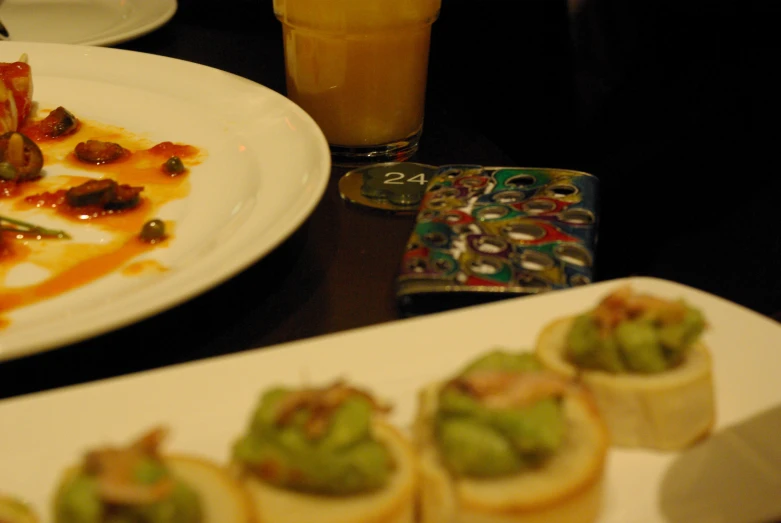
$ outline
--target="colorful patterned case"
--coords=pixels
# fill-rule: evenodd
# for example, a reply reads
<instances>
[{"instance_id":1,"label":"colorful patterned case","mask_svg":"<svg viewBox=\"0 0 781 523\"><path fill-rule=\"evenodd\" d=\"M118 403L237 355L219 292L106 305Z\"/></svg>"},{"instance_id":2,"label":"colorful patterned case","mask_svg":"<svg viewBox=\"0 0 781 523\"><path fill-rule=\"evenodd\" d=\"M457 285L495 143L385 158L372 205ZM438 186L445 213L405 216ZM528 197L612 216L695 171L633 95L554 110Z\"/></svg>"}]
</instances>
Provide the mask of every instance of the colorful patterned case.
<instances>
[{"instance_id":1,"label":"colorful patterned case","mask_svg":"<svg viewBox=\"0 0 781 523\"><path fill-rule=\"evenodd\" d=\"M409 314L447 309L514 296L532 294L584 284L592 282L598 220L598 179L588 173L557 169L447 165L439 168L432 176L422 200L413 231L406 247L397 281L396 291L402 310Z\"/></svg>"}]
</instances>

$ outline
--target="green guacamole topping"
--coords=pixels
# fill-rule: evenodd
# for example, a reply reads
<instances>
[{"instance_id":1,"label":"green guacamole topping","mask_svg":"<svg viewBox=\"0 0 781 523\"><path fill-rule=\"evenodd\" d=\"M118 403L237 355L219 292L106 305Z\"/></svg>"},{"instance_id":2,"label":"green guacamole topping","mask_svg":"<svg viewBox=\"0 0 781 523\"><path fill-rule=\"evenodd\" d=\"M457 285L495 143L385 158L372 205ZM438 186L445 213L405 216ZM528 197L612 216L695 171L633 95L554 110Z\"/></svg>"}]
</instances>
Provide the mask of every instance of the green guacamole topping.
<instances>
[{"instance_id":1,"label":"green guacamole topping","mask_svg":"<svg viewBox=\"0 0 781 523\"><path fill-rule=\"evenodd\" d=\"M625 293L615 293L604 300L597 308L575 318L567 337L567 358L578 367L615 373L640 373L649 374L662 372L675 367L684 360L688 352L704 331L706 324L702 313L681 300L670 302L648 296Z\"/></svg>"},{"instance_id":2,"label":"green guacamole topping","mask_svg":"<svg viewBox=\"0 0 781 523\"><path fill-rule=\"evenodd\" d=\"M325 495L350 495L379 489L386 484L394 467L392 458L387 448L373 437L371 423L376 407L369 396L341 384L337 384L325 389L296 390L285 388L274 388L263 393L246 434L237 441L234 447L234 457L259 478L279 487Z\"/></svg>"},{"instance_id":3,"label":"green guacamole topping","mask_svg":"<svg viewBox=\"0 0 781 523\"><path fill-rule=\"evenodd\" d=\"M133 505L104 503L100 497L96 478L83 474L79 474L68 481L60 490L55 501L55 522L60 523L200 523L202 519L198 495L182 482L176 482L171 493L164 499L153 503Z\"/></svg>"},{"instance_id":4,"label":"green guacamole topping","mask_svg":"<svg viewBox=\"0 0 781 523\"><path fill-rule=\"evenodd\" d=\"M200 523L202 519L200 500L196 492L173 476L165 465L156 455L154 448L163 434L152 432L149 437L155 438L150 447L144 448L145 443L137 443L125 449L109 449L88 454L83 466L61 484L55 496L54 509L56 523Z\"/></svg>"},{"instance_id":5,"label":"green guacamole topping","mask_svg":"<svg viewBox=\"0 0 781 523\"><path fill-rule=\"evenodd\" d=\"M455 379L443 387L439 395L439 406L435 418L435 435L440 453L447 467L455 474L472 477L497 477L514 474L539 465L561 445L566 428L559 397L551 395L519 402L505 401L497 405L489 404L476 392L465 385L478 376L513 386L517 381L543 375L542 368L532 353L512 353L501 350L495 350L470 363Z\"/></svg>"}]
</instances>

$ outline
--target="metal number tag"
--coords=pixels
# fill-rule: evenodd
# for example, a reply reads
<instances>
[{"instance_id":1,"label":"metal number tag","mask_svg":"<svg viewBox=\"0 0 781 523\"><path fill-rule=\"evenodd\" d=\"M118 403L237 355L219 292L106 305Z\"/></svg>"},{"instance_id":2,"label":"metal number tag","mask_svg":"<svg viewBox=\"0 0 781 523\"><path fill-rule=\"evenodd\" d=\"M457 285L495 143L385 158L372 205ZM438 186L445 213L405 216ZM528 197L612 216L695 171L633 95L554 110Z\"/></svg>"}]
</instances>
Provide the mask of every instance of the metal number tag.
<instances>
[{"instance_id":1,"label":"metal number tag","mask_svg":"<svg viewBox=\"0 0 781 523\"><path fill-rule=\"evenodd\" d=\"M437 170L437 166L408 162L393 162L373 165L356 169L347 173L340 179L339 188L342 198L351 203L366 207L397 213L410 214L417 212L420 203L433 173Z\"/></svg>"}]
</instances>

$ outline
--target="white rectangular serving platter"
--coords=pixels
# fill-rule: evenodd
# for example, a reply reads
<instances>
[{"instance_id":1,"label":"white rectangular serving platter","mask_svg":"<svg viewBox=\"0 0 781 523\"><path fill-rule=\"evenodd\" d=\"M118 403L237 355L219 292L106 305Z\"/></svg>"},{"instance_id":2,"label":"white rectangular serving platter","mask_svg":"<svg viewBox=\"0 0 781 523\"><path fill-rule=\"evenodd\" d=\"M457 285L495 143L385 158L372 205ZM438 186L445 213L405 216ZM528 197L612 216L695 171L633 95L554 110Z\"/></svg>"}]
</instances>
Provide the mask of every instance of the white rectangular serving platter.
<instances>
[{"instance_id":1,"label":"white rectangular serving platter","mask_svg":"<svg viewBox=\"0 0 781 523\"><path fill-rule=\"evenodd\" d=\"M710 324L704 338L713 355L718 420L713 434L702 443L684 452L667 453L611 449L606 474L606 490L600 523L752 523L781 519L781 326L766 317L715 296L673 282L649 278L628 278L379 325L286 344L3 401L0 405L0 491L27 499L50 522L48 511L52 492L61 471L91 446L125 442L154 425L163 423L171 429L167 450L194 453L227 463L232 443L244 429L261 390L274 384L322 383L342 376L394 402L393 421L406 429L414 415L416 391L425 384L456 371L470 359L491 348L531 349L541 327L555 318L583 311L617 286L629 283L636 289L671 298L681 297L703 310Z\"/></svg>"}]
</instances>

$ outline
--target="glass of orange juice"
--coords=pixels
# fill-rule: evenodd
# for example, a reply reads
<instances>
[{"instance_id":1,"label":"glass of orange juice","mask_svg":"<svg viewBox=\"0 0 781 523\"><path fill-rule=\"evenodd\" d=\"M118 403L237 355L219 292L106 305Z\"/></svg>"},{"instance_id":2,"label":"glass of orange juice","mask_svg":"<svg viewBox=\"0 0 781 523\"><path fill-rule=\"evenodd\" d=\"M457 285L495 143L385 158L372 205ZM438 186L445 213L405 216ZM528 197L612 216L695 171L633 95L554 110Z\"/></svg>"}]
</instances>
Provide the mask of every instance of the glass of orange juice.
<instances>
[{"instance_id":1,"label":"glass of orange juice","mask_svg":"<svg viewBox=\"0 0 781 523\"><path fill-rule=\"evenodd\" d=\"M274 10L283 27L288 97L311 115L323 131L330 145L334 163L346 165L405 160L417 151L423 123L431 27L439 13L442 0L273 0Z\"/></svg>"}]
</instances>

